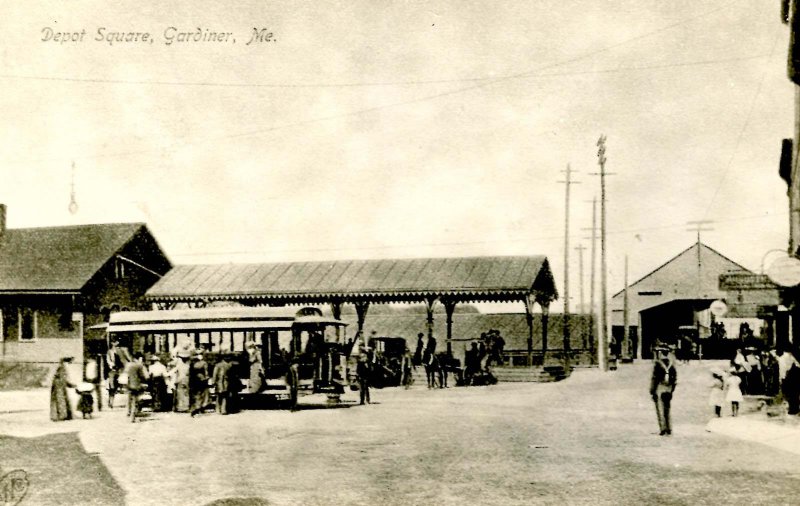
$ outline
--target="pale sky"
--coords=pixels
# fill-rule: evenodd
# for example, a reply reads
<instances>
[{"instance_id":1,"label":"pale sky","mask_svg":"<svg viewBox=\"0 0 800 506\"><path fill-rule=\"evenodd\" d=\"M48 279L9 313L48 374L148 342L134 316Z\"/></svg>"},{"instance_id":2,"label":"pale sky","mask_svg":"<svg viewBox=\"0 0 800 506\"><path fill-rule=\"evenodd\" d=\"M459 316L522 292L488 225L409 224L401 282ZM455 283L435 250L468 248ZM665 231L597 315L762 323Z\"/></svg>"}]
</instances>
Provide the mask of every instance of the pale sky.
<instances>
[{"instance_id":1,"label":"pale sky","mask_svg":"<svg viewBox=\"0 0 800 506\"><path fill-rule=\"evenodd\" d=\"M562 171L570 163L580 184L572 186L570 250L571 304L579 303L577 244L586 245L584 269L588 302L589 255L592 197L599 194L596 140L607 135L608 215L609 295L622 288L623 255L629 254L632 282L695 242L687 220L715 220L703 241L754 271L767 251L786 248L788 232L786 185L777 177L781 138L793 136L793 87L784 75L789 30L780 22L778 0L605 1L243 2L125 2L73 1L66 3L0 0L1 50L0 202L7 203L9 227L145 220L173 263L195 263L532 254L547 254L563 294L565 203ZM165 28L185 32L230 32L227 42L165 42ZM150 32L153 43L94 41L100 26L107 32ZM81 42L42 41L46 27L56 32L87 32ZM246 44L255 26L273 33L274 41ZM74 160L77 214L69 213L71 165Z\"/></svg>"}]
</instances>

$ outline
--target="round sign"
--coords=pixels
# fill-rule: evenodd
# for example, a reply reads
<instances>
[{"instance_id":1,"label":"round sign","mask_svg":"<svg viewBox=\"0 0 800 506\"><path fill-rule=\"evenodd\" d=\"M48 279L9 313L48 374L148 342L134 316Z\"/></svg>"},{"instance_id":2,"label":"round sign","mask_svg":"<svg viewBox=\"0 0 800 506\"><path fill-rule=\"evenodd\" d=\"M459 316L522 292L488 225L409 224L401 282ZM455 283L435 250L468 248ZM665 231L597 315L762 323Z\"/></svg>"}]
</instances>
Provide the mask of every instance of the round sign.
<instances>
[{"instance_id":1,"label":"round sign","mask_svg":"<svg viewBox=\"0 0 800 506\"><path fill-rule=\"evenodd\" d=\"M724 301L720 300L716 300L711 303L709 308L711 313L716 317L720 317L724 316L727 312L728 308Z\"/></svg>"},{"instance_id":2,"label":"round sign","mask_svg":"<svg viewBox=\"0 0 800 506\"><path fill-rule=\"evenodd\" d=\"M797 286L800 282L800 260L792 256L788 256L779 258L772 263L767 270L767 275L772 282L780 286L787 287Z\"/></svg>"}]
</instances>

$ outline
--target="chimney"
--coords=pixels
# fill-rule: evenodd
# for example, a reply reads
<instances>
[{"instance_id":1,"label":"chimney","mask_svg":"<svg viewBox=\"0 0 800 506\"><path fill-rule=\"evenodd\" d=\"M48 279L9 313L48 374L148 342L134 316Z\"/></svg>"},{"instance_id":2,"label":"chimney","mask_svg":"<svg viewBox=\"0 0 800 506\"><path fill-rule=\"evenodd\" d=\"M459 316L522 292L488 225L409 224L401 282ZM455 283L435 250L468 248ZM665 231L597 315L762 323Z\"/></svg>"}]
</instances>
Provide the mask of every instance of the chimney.
<instances>
[{"instance_id":1,"label":"chimney","mask_svg":"<svg viewBox=\"0 0 800 506\"><path fill-rule=\"evenodd\" d=\"M0 204L0 237L5 234L6 228L6 210L7 208L5 204Z\"/></svg>"}]
</instances>

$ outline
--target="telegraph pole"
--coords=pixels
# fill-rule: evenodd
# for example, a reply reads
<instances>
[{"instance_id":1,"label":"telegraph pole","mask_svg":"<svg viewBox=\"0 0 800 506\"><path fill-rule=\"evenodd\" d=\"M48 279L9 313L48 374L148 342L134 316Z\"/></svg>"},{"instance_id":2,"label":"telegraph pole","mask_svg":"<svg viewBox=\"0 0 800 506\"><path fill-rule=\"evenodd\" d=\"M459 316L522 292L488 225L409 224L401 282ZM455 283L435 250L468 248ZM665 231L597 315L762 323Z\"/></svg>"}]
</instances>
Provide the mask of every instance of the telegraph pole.
<instances>
[{"instance_id":1,"label":"telegraph pole","mask_svg":"<svg viewBox=\"0 0 800 506\"><path fill-rule=\"evenodd\" d=\"M701 232L706 231L713 231L714 229L709 226L714 221L710 220L697 220L693 221L688 221L687 224L690 228L686 230L696 232L697 241L696 245L697 249L696 298L699 301L702 297L702 257L701 252L702 248L701 237ZM698 317L699 306L694 312L695 325L697 332L697 338L700 339L700 321Z\"/></svg>"},{"instance_id":2,"label":"telegraph pole","mask_svg":"<svg viewBox=\"0 0 800 506\"><path fill-rule=\"evenodd\" d=\"M591 230L591 252L590 285L590 311L592 318L591 323L589 345L590 350L594 353L594 344L595 336L599 335L597 313L595 305L595 278L596 256L596 241L597 237L596 214L597 200L595 196L592 201L592 227L584 230Z\"/></svg>"},{"instance_id":3,"label":"telegraph pole","mask_svg":"<svg viewBox=\"0 0 800 506\"><path fill-rule=\"evenodd\" d=\"M710 224L714 222L711 220L698 220L694 221L688 221L687 224L690 228L686 231L696 232L697 242L697 298L699 299L701 295L702 264L701 247L701 232L706 231L713 231L714 229L708 226Z\"/></svg>"},{"instance_id":4,"label":"telegraph pole","mask_svg":"<svg viewBox=\"0 0 800 506\"><path fill-rule=\"evenodd\" d=\"M565 180L557 182L565 184L565 226L564 259L564 302L563 325L563 356L565 372L569 373L570 335L569 289L569 239L570 187L574 184L580 184L576 181L573 181L571 177L574 172L568 163L565 172Z\"/></svg>"},{"instance_id":5,"label":"telegraph pole","mask_svg":"<svg viewBox=\"0 0 800 506\"><path fill-rule=\"evenodd\" d=\"M579 292L580 308L579 313L582 317L586 312L584 294L584 271L583 252L586 248L582 243L573 249L578 250L579 266L579 286L580 294ZM582 332L583 340L582 347L586 349L586 330L582 325Z\"/></svg>"},{"instance_id":6,"label":"telegraph pole","mask_svg":"<svg viewBox=\"0 0 800 506\"><path fill-rule=\"evenodd\" d=\"M606 244L606 200L605 177L614 174L605 172L605 163L607 159L605 155L606 149L606 135L601 135L597 142L598 150L597 156L600 168L600 172L593 175L600 175L601 189L601 273L600 271L601 295L600 326L598 338L598 360L599 366L604 372L608 370L607 356L608 346L608 332L607 275Z\"/></svg>"},{"instance_id":7,"label":"telegraph pole","mask_svg":"<svg viewBox=\"0 0 800 506\"><path fill-rule=\"evenodd\" d=\"M624 327L622 349L622 356L626 358L630 356L630 352L629 347L630 343L629 338L629 309L628 286L628 254L625 255L624 272L624 286L623 309L623 323Z\"/></svg>"}]
</instances>

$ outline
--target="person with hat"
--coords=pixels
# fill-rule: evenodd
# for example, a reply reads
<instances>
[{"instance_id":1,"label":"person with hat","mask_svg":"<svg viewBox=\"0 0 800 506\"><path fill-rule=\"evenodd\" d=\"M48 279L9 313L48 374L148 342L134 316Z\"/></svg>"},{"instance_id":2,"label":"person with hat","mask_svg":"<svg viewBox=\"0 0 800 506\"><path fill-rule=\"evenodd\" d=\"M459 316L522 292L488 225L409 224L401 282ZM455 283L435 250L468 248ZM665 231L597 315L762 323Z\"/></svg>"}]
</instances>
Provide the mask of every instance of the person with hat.
<instances>
[{"instance_id":1,"label":"person with hat","mask_svg":"<svg viewBox=\"0 0 800 506\"><path fill-rule=\"evenodd\" d=\"M356 372L358 380L360 395L360 405L369 404L370 402L370 393L369 388L371 368L370 351L367 346L362 346L359 353L357 361Z\"/></svg>"},{"instance_id":2,"label":"person with hat","mask_svg":"<svg viewBox=\"0 0 800 506\"><path fill-rule=\"evenodd\" d=\"M209 379L208 365L204 359L203 351L197 350L190 367L189 384L189 393L191 401L191 409L190 413L192 417L203 412L210 402L209 385L208 383Z\"/></svg>"},{"instance_id":3,"label":"person with hat","mask_svg":"<svg viewBox=\"0 0 800 506\"><path fill-rule=\"evenodd\" d=\"M167 377L167 369L157 355L154 354L149 357L150 366L149 364L148 372L151 379L150 384L150 389L153 402L153 410L156 412L162 412L168 409L168 404L167 385L166 381Z\"/></svg>"},{"instance_id":4,"label":"person with hat","mask_svg":"<svg viewBox=\"0 0 800 506\"><path fill-rule=\"evenodd\" d=\"M60 361L53 378L51 387L50 402L50 416L52 421L72 420L72 409L66 388L74 388L75 386L70 380L66 367L66 365L72 362L73 357L63 357Z\"/></svg>"},{"instance_id":5,"label":"person with hat","mask_svg":"<svg viewBox=\"0 0 800 506\"><path fill-rule=\"evenodd\" d=\"M144 357L142 353L135 353L133 361L128 364L126 371L128 379L127 388L129 393L128 398L128 414L131 418L131 422L135 422L135 418L140 408L139 403L141 395L145 393L147 389L147 383L149 376L143 362Z\"/></svg>"},{"instance_id":6,"label":"person with hat","mask_svg":"<svg viewBox=\"0 0 800 506\"><path fill-rule=\"evenodd\" d=\"M650 394L655 404L661 436L672 434L671 426L670 412L672 396L677 383L677 373L674 361L670 355L670 349L666 346L660 345L656 347L657 358L654 363L650 386Z\"/></svg>"},{"instance_id":7,"label":"person with hat","mask_svg":"<svg viewBox=\"0 0 800 506\"><path fill-rule=\"evenodd\" d=\"M189 391L190 393L189 383L190 367L189 362L191 355L187 349L181 349L176 353L177 361L174 367L169 373L174 386L173 407L173 411L178 412L185 412L189 411L190 401Z\"/></svg>"},{"instance_id":8,"label":"person with hat","mask_svg":"<svg viewBox=\"0 0 800 506\"><path fill-rule=\"evenodd\" d=\"M235 387L238 381L228 355L229 351L225 349L220 350L220 360L214 367L212 375L212 382L215 388L216 406L216 410L218 414L227 415L232 411L232 402L238 391Z\"/></svg>"},{"instance_id":9,"label":"person with hat","mask_svg":"<svg viewBox=\"0 0 800 506\"><path fill-rule=\"evenodd\" d=\"M248 389L250 393L256 393L260 392L263 386L264 373L262 363L262 345L252 341L247 344L247 348L249 364L249 380Z\"/></svg>"}]
</instances>

